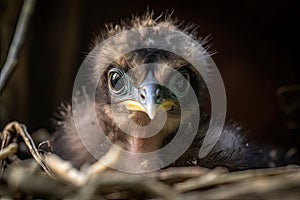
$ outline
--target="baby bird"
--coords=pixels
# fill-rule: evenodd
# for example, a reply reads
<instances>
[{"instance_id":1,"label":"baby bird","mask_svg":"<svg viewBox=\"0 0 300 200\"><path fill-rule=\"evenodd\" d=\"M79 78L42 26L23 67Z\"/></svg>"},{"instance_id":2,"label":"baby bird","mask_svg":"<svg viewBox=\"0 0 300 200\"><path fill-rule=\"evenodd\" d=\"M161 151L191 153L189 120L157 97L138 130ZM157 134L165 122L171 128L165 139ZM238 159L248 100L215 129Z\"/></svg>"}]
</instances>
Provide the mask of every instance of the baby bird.
<instances>
[{"instance_id":1,"label":"baby bird","mask_svg":"<svg viewBox=\"0 0 300 200\"><path fill-rule=\"evenodd\" d=\"M156 152L155 159L149 161L155 163L163 163L162 167L175 166L187 166L196 165L211 168L221 166L232 170L267 167L268 163L265 158L263 151L253 145L246 139L242 129L239 125L233 122L229 122L222 127L222 132L208 154L203 157L199 156L199 151L204 143L211 118L211 101L209 97L209 89L203 77L209 74L210 69L205 63L209 62L210 56L206 49L191 48L188 43L178 47L173 39L177 33L183 37L190 38L200 46L205 45L205 41L199 39L194 25L184 23L167 15L154 18L154 14L148 12L142 16L121 21L120 24L109 24L96 41L96 47L87 57L88 68L87 73L88 80L95 85L95 92L91 99L84 94L90 92L83 89L73 100L73 106L65 105L60 108L61 113L57 118L55 124L56 130L52 138L52 151L78 168L85 164L91 164L100 159L107 151L104 140L108 140L124 151L138 157ZM201 74L195 68L194 63L190 62L193 55L198 55L202 55L200 64L204 70ZM152 30L154 34L162 35L159 43L148 35L148 29ZM181 56L176 53L177 48L184 49L188 56ZM173 145L167 156L160 150L166 148L169 144ZM172 50L163 48L163 44L176 46ZM128 166L135 165L129 157L125 162ZM105 135L103 135L94 127L98 125ZM176 154L174 159L167 162L163 161ZM116 37L122 38L115 42L109 40ZM94 108L95 116L89 108L89 104ZM178 132L186 136L177 138ZM137 30L133 38L131 30ZM168 35L163 35L163 31L172 33ZM156 45L162 48L152 48ZM132 46L139 47L131 50ZM153 47L147 47L149 43ZM178 142L172 143L173 140Z\"/></svg>"}]
</instances>

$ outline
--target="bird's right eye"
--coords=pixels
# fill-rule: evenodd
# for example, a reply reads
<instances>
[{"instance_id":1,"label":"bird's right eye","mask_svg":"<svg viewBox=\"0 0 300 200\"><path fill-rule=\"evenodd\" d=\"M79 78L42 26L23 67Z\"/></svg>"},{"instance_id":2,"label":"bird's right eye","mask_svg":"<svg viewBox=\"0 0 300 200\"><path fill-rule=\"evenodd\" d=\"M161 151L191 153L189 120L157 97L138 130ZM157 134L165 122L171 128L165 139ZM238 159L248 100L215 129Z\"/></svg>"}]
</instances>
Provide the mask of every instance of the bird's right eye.
<instances>
[{"instance_id":1,"label":"bird's right eye","mask_svg":"<svg viewBox=\"0 0 300 200\"><path fill-rule=\"evenodd\" d=\"M112 68L108 73L108 82L109 88L112 93L117 95L121 95L122 93L126 92L126 88L127 84L126 74L121 70L116 68Z\"/></svg>"}]
</instances>

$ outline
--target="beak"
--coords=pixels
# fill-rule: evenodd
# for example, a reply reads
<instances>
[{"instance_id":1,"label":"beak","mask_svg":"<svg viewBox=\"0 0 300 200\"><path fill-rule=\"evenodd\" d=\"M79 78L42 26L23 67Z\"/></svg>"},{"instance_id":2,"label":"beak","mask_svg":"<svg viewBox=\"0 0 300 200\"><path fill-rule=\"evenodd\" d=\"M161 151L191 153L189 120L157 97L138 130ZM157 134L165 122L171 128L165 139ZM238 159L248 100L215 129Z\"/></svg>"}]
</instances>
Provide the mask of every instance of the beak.
<instances>
[{"instance_id":1,"label":"beak","mask_svg":"<svg viewBox=\"0 0 300 200\"><path fill-rule=\"evenodd\" d=\"M175 104L175 100L171 98L169 90L163 86L158 83L152 71L149 71L146 77L137 89L137 95L132 98L132 100L128 100L124 102L123 102L128 110L133 111L138 111L145 112L152 121L155 117L158 111L163 109L167 111L172 110Z\"/></svg>"},{"instance_id":2,"label":"beak","mask_svg":"<svg viewBox=\"0 0 300 200\"><path fill-rule=\"evenodd\" d=\"M146 111L146 112L151 120L154 119L155 116L157 112L162 101L162 95L161 88L159 84L151 83L149 83L140 88L139 89L139 100L141 104L142 104Z\"/></svg>"},{"instance_id":3,"label":"beak","mask_svg":"<svg viewBox=\"0 0 300 200\"><path fill-rule=\"evenodd\" d=\"M159 110L163 109L167 111L171 110L175 104L172 100L164 100L164 94L163 94L161 85L154 83L149 83L143 86L144 87L139 88L138 101L130 100L123 102L128 110L145 112L152 121L154 119L156 114Z\"/></svg>"}]
</instances>

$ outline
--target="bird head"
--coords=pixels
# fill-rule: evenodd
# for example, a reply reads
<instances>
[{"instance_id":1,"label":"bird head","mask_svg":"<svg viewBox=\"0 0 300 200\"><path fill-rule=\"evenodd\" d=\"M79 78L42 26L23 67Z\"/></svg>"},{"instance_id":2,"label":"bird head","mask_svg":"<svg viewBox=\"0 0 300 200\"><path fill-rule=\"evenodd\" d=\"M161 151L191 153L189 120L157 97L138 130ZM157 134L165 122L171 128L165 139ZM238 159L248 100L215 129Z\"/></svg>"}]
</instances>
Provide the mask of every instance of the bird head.
<instances>
[{"instance_id":1,"label":"bird head","mask_svg":"<svg viewBox=\"0 0 300 200\"><path fill-rule=\"evenodd\" d=\"M199 90L200 75L195 72L189 63L179 56L167 51L154 49L140 49L122 56L111 64L103 74L96 94L98 103L98 115L99 121L104 121L103 127L114 127L114 131L113 137L117 143L122 141L124 149L136 152L147 152L156 150L160 148L176 134L177 130L181 123L188 123L188 120L193 116L193 112L196 110L194 106L199 106L199 102L196 104L189 98L191 93ZM184 116L182 112L182 103L184 103L185 109ZM196 93L200 97L201 93Z\"/></svg>"},{"instance_id":2,"label":"bird head","mask_svg":"<svg viewBox=\"0 0 300 200\"><path fill-rule=\"evenodd\" d=\"M193 67L192 64L179 55L167 50L151 48L139 48L119 56L119 50L137 43L142 43L149 39L141 30L138 37L134 38L125 35L117 45L113 43L105 48L92 52L94 77L99 80L96 96L96 103L98 119L103 129L112 141L120 143L125 149L136 152L149 152L157 150L170 141L177 131L179 126L183 123L188 123L193 116L195 111L195 107L203 104L207 92L201 76ZM124 30L128 30L133 28L158 27L163 27L174 31L179 30L176 25L177 21L173 21L169 18L165 20L154 20L152 13L139 18L135 18L122 26L122 28L118 25L113 25L103 34L104 36L99 43L108 37L112 37ZM191 92L197 95L198 101L196 104L190 97ZM114 57L113 62L107 63L106 61L107 57ZM182 112L182 102L184 103L185 109L185 113Z\"/></svg>"}]
</instances>

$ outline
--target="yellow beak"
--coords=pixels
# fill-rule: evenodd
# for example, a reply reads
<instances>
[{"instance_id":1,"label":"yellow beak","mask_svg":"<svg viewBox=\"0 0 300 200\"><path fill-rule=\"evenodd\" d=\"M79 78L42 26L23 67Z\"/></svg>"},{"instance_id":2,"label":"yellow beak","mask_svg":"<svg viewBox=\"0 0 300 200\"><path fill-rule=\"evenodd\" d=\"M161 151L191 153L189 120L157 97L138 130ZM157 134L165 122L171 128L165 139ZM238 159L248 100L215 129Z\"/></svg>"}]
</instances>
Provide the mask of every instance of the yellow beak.
<instances>
[{"instance_id":1,"label":"yellow beak","mask_svg":"<svg viewBox=\"0 0 300 200\"><path fill-rule=\"evenodd\" d=\"M141 104L141 103L131 100L128 100L121 103L126 106L126 108L130 111L139 111L144 112L148 115L151 120L153 120L155 116L158 111L158 110L163 109L167 111L171 110L175 105L175 104L173 101L169 100L165 101L160 104L153 104L149 106L146 107Z\"/></svg>"}]
</instances>

